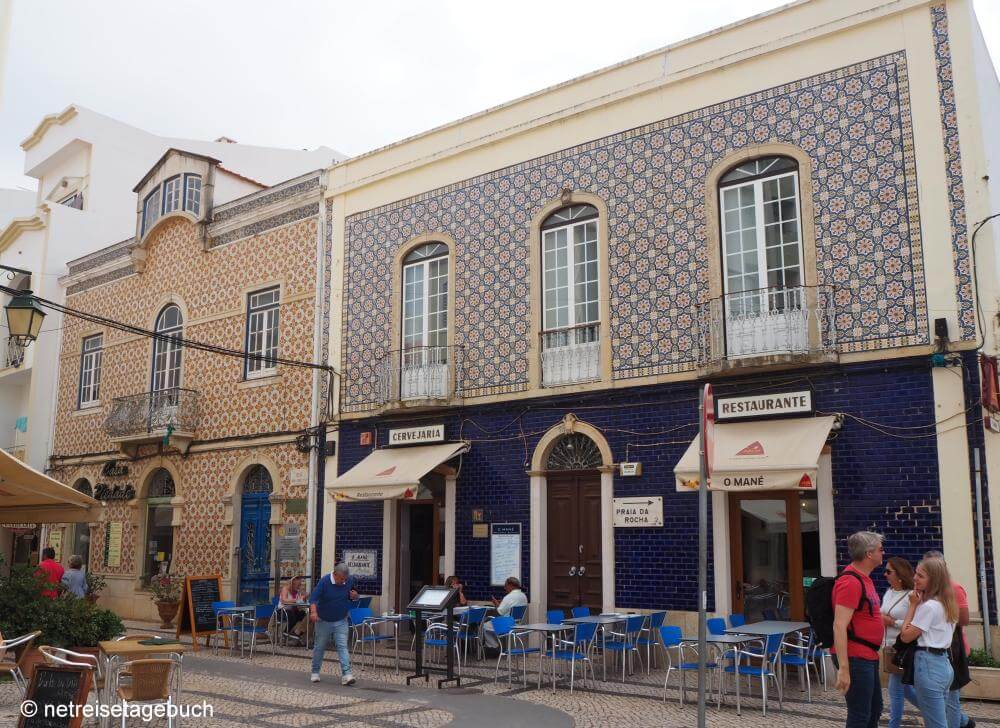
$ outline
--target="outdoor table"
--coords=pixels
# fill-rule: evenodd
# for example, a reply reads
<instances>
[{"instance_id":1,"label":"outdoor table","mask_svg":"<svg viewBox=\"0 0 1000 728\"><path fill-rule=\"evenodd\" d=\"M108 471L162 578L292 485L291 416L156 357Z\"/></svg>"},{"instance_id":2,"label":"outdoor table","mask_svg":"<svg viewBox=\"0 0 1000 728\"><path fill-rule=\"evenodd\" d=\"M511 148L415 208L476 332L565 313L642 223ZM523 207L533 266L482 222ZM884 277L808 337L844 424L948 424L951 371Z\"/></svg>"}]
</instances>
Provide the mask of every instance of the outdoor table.
<instances>
[{"instance_id":1,"label":"outdoor table","mask_svg":"<svg viewBox=\"0 0 1000 728\"><path fill-rule=\"evenodd\" d=\"M602 615L571 618L563 621L567 624L596 624L601 634L602 660L603 680L607 681L606 654L605 646L606 644L606 630L608 625L623 623L626 621L629 615L623 614L602 614Z\"/></svg>"},{"instance_id":2,"label":"outdoor table","mask_svg":"<svg viewBox=\"0 0 1000 728\"><path fill-rule=\"evenodd\" d=\"M785 635L810 628L809 624L805 622L773 620L762 621L729 628L724 631L728 634L751 635L764 639L764 652L766 652L766 641L768 637L778 634ZM777 677L778 687L779 709L783 706L783 697L784 665L779 659L778 666L779 673ZM737 674L737 712L739 712L739 683Z\"/></svg>"},{"instance_id":3,"label":"outdoor table","mask_svg":"<svg viewBox=\"0 0 1000 728\"><path fill-rule=\"evenodd\" d=\"M412 618L407 614L385 614L381 616L374 616L365 620L367 622L381 623L383 622L392 624L394 629L395 659L395 672L399 675L399 629L402 622L409 622Z\"/></svg>"},{"instance_id":4,"label":"outdoor table","mask_svg":"<svg viewBox=\"0 0 1000 728\"><path fill-rule=\"evenodd\" d=\"M190 650L191 646L180 642L157 645L144 645L136 640L112 640L99 642L99 647L104 656L105 664L105 691L106 703L110 703L112 684L110 679L113 668L120 661L128 661L170 654L184 654ZM178 688L175 700L180 703L181 681L182 674L178 674L177 681Z\"/></svg>"},{"instance_id":5,"label":"outdoor table","mask_svg":"<svg viewBox=\"0 0 1000 728\"><path fill-rule=\"evenodd\" d=\"M304 639L304 645L308 650L311 627L311 620L309 619L310 605L308 601L295 601L297 602L283 604L279 603L278 609L282 610L294 608L300 608L305 609L306 614L304 618L306 623Z\"/></svg>"},{"instance_id":6,"label":"outdoor table","mask_svg":"<svg viewBox=\"0 0 1000 728\"><path fill-rule=\"evenodd\" d=\"M556 688L555 665L556 635L576 630L576 626L568 623L559 624L547 623L531 623L522 625L516 625L515 629L519 632L539 632L542 636L542 646L539 656L538 689L541 689L542 675L542 661L546 647L546 643L551 636L553 655L551 661L552 671L551 669L553 693Z\"/></svg>"},{"instance_id":7,"label":"outdoor table","mask_svg":"<svg viewBox=\"0 0 1000 728\"><path fill-rule=\"evenodd\" d=\"M257 608L251 605L218 608L216 615L218 625L218 618L223 615L228 615L234 618L239 618L242 623L238 632L239 636L241 655L241 659L244 655L245 650L244 641L244 631L245 623L248 618L252 620ZM232 622L229 630L223 630L224 635L228 631L232 631ZM232 646L229 650L232 651ZM228 636L226 638L228 643Z\"/></svg>"},{"instance_id":8,"label":"outdoor table","mask_svg":"<svg viewBox=\"0 0 1000 728\"><path fill-rule=\"evenodd\" d=\"M726 646L730 646L738 650L744 645L753 642L761 642L762 636L752 634L731 634L717 635L709 633L706 637L706 643L714 647L722 658ZM740 715L740 689L738 668L739 664L739 656L737 653L735 661L736 667L734 674L734 680L736 687L736 707L737 715ZM698 645L699 641L698 636L692 637L682 637L682 643ZM721 682L720 684L720 703L721 701Z\"/></svg>"}]
</instances>

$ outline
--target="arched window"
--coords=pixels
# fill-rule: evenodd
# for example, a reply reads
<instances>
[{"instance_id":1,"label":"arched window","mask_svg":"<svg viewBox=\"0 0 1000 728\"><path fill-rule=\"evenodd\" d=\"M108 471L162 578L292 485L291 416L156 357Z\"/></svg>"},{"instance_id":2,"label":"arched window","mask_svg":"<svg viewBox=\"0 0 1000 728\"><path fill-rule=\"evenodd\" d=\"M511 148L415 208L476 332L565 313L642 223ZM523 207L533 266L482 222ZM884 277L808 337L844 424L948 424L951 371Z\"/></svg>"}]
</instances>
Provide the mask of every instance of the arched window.
<instances>
[{"instance_id":1,"label":"arched window","mask_svg":"<svg viewBox=\"0 0 1000 728\"><path fill-rule=\"evenodd\" d=\"M407 399L447 396L449 384L448 369L448 343L449 251L446 244L439 242L429 242L413 249L403 258L402 281L402 296L400 398Z\"/></svg>"},{"instance_id":2,"label":"arched window","mask_svg":"<svg viewBox=\"0 0 1000 728\"><path fill-rule=\"evenodd\" d=\"M546 470L580 470L595 469L603 466L603 459L600 451L596 443L584 434L578 433L571 433L560 438L551 449L546 462Z\"/></svg>"},{"instance_id":3,"label":"arched window","mask_svg":"<svg viewBox=\"0 0 1000 728\"><path fill-rule=\"evenodd\" d=\"M598 209L588 204L577 204L561 208L547 217L542 224L542 368L544 385L557 385L599 378L600 305L598 246Z\"/></svg>"},{"instance_id":4,"label":"arched window","mask_svg":"<svg viewBox=\"0 0 1000 728\"><path fill-rule=\"evenodd\" d=\"M267 469L261 465L254 465L248 472L244 480L243 489L243 493L271 493L273 489L272 479Z\"/></svg>"},{"instance_id":5,"label":"arched window","mask_svg":"<svg viewBox=\"0 0 1000 728\"><path fill-rule=\"evenodd\" d=\"M93 490L89 481L85 478L81 478L74 483L73 488L78 491L88 496L93 497Z\"/></svg>"},{"instance_id":6,"label":"arched window","mask_svg":"<svg viewBox=\"0 0 1000 728\"><path fill-rule=\"evenodd\" d=\"M168 469L160 468L151 475L147 489L147 510L145 544L145 557L143 579L147 583L152 576L169 571L174 543L173 512L171 500L176 494L174 481Z\"/></svg>"},{"instance_id":7,"label":"arched window","mask_svg":"<svg viewBox=\"0 0 1000 728\"><path fill-rule=\"evenodd\" d=\"M156 320L155 331L164 337L154 339L153 369L151 387L152 393L177 389L180 385L182 346L179 341L183 333L183 323L181 311L177 305L170 304L163 308Z\"/></svg>"}]
</instances>

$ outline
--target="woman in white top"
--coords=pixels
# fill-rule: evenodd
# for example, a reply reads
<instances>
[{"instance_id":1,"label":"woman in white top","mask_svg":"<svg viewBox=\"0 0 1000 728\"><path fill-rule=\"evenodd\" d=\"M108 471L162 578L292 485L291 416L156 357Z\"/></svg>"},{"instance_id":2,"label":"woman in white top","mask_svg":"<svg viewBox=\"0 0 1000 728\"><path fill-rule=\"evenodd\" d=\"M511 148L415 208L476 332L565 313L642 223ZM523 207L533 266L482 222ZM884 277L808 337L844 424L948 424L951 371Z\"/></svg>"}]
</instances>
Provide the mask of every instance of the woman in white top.
<instances>
[{"instance_id":1,"label":"woman in white top","mask_svg":"<svg viewBox=\"0 0 1000 728\"><path fill-rule=\"evenodd\" d=\"M884 573L889 586L882 599L881 614L886 629L885 636L885 646L892 646L900 632L909 608L908 597L914 586L913 580L914 572L910 563L905 558L893 556L887 560ZM888 673L889 728L900 728L905 700L909 700L914 706L918 707L913 686L902 684L902 674Z\"/></svg>"},{"instance_id":2,"label":"woman in white top","mask_svg":"<svg viewBox=\"0 0 1000 728\"><path fill-rule=\"evenodd\" d=\"M954 631L959 615L950 575L943 559L929 558L922 561L917 567L914 579L915 588L908 598L909 606L900 634L902 641L908 643L917 642L914 664L914 686L926 728L959 728L958 722L949 726L946 705L954 675L949 656Z\"/></svg>"}]
</instances>

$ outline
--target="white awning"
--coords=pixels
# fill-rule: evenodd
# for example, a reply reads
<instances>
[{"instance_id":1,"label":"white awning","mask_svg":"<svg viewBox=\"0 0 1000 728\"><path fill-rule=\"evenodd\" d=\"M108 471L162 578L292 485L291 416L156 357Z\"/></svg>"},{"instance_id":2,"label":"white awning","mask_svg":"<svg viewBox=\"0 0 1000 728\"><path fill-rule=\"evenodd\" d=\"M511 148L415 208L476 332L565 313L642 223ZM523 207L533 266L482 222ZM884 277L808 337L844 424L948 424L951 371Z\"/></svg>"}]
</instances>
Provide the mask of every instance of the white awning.
<instances>
[{"instance_id":1,"label":"white awning","mask_svg":"<svg viewBox=\"0 0 1000 728\"><path fill-rule=\"evenodd\" d=\"M373 451L367 457L341 476L334 478L328 469L327 490L336 501L356 501L417 498L421 478L439 465L456 456L469 450L469 444L465 442L453 442L443 444L395 448L384 448Z\"/></svg>"},{"instance_id":2,"label":"white awning","mask_svg":"<svg viewBox=\"0 0 1000 728\"><path fill-rule=\"evenodd\" d=\"M35 470L5 451L0 450L0 523L64 523L97 521L100 517L100 502Z\"/></svg>"},{"instance_id":3,"label":"white awning","mask_svg":"<svg viewBox=\"0 0 1000 728\"><path fill-rule=\"evenodd\" d=\"M805 490L815 489L819 457L834 422L834 416L717 424L715 428L709 489L726 491ZM681 491L696 491L699 484L699 438L695 437L675 468L676 490Z\"/></svg>"}]
</instances>

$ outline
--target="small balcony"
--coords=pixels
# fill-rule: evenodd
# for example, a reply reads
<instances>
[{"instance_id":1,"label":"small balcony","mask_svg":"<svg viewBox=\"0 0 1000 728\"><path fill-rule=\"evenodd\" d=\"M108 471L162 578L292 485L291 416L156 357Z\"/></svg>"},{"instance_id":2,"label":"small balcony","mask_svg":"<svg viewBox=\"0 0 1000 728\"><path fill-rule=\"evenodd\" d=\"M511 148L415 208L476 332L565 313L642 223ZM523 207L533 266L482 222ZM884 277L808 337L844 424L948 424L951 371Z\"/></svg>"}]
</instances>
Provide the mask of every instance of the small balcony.
<instances>
[{"instance_id":1,"label":"small balcony","mask_svg":"<svg viewBox=\"0 0 1000 728\"><path fill-rule=\"evenodd\" d=\"M439 347L415 347L391 352L376 364L377 385L380 399L384 404L396 404L408 408L417 408L423 406L436 406L461 397L462 387L461 375L463 360L463 346L443 346Z\"/></svg>"},{"instance_id":2,"label":"small balcony","mask_svg":"<svg viewBox=\"0 0 1000 728\"><path fill-rule=\"evenodd\" d=\"M837 361L832 290L825 286L801 286L784 288L766 288L733 293L699 304L696 308L699 365L715 371L797 363L823 363Z\"/></svg>"},{"instance_id":3,"label":"small balcony","mask_svg":"<svg viewBox=\"0 0 1000 728\"><path fill-rule=\"evenodd\" d=\"M600 379L600 323L588 323L565 328L546 331L540 334L542 381L543 387L550 387L597 380Z\"/></svg>"},{"instance_id":4,"label":"small balcony","mask_svg":"<svg viewBox=\"0 0 1000 728\"><path fill-rule=\"evenodd\" d=\"M154 392L148 392L114 399L105 422L105 431L124 453L134 454L139 445L164 440L185 453L194 437L198 421L199 392L193 390L173 388Z\"/></svg>"}]
</instances>

